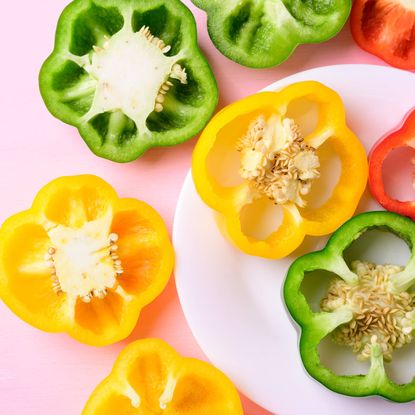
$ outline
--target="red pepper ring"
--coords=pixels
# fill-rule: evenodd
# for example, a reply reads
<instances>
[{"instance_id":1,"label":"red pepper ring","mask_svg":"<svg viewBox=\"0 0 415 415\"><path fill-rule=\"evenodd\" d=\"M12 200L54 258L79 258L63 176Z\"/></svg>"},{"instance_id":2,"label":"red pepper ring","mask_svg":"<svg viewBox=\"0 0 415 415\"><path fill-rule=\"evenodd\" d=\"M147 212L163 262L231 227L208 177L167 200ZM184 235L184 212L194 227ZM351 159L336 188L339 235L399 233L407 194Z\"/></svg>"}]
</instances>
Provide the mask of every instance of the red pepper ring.
<instances>
[{"instance_id":1,"label":"red pepper ring","mask_svg":"<svg viewBox=\"0 0 415 415\"><path fill-rule=\"evenodd\" d=\"M413 0L354 0L350 20L352 34L356 42L360 47L368 52L373 54L393 66L403 69L411 70L415 69L415 9L413 5Z\"/></svg>"},{"instance_id":2,"label":"red pepper ring","mask_svg":"<svg viewBox=\"0 0 415 415\"><path fill-rule=\"evenodd\" d=\"M382 171L383 165L387 157L393 150L404 147L409 147L415 149L415 107L404 119L403 124L396 130L384 137L375 144L369 156L369 187L372 194L379 203L387 210L401 214L415 220L415 201L400 201L393 198L387 194L384 184ZM415 181L413 185L415 186Z\"/></svg>"}]
</instances>

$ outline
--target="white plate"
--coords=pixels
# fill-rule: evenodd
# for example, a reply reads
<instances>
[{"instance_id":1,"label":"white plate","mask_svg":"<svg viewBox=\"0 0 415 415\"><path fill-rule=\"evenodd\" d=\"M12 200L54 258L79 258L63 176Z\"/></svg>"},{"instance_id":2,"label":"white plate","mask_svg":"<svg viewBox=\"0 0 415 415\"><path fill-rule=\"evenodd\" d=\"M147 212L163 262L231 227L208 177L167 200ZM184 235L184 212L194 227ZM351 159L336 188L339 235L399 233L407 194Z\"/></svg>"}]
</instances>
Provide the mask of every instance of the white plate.
<instances>
[{"instance_id":1,"label":"white plate","mask_svg":"<svg viewBox=\"0 0 415 415\"><path fill-rule=\"evenodd\" d=\"M294 256L278 261L271 261L245 255L230 245L217 228L212 211L203 204L196 192L190 172L183 186L176 213L173 238L177 257L176 280L180 300L189 325L197 341L209 359L229 376L241 391L264 408L282 415L302 415L311 411L320 415L348 415L352 414L407 415L415 413L415 403L397 405L377 397L360 399L347 397L333 393L309 377L303 369L297 346L298 338L297 331L289 319L281 298L281 289L285 274ZM415 104L415 74L389 68L365 65L341 65L314 69L294 75L279 81L266 89L273 90L292 83L305 80L317 80L336 90L344 100L350 127L360 138L368 151L377 139L400 122L405 113ZM404 263L407 253L400 240L387 234L385 238L372 238L373 243L368 250L363 240L356 248L366 260ZM308 238L298 254L322 247L325 242L324 238ZM360 210L381 209L367 195L362 202ZM407 366L398 360L400 375L408 377ZM410 369L415 374L415 363Z\"/></svg>"}]
</instances>

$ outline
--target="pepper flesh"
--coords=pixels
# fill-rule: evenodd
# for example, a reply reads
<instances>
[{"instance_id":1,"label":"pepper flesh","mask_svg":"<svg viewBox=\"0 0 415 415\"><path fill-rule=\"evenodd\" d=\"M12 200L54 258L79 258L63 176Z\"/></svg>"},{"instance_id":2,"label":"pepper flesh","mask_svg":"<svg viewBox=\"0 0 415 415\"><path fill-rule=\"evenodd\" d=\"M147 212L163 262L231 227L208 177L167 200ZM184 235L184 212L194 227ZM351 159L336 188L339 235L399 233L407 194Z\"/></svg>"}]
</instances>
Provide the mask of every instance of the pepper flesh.
<instances>
[{"instance_id":1,"label":"pepper flesh","mask_svg":"<svg viewBox=\"0 0 415 415\"><path fill-rule=\"evenodd\" d=\"M157 414L176 415L180 414L195 415L205 414L226 415L243 415L241 403L237 391L228 378L212 365L195 359L183 358L166 343L157 339L146 339L131 343L120 354L111 373L93 392L82 413L84 415L112 415L116 413L129 414Z\"/></svg>"},{"instance_id":2,"label":"pepper flesh","mask_svg":"<svg viewBox=\"0 0 415 415\"><path fill-rule=\"evenodd\" d=\"M402 331L405 337L398 346L396 339L383 339L369 330L380 330L377 323L371 326L372 320L367 323L369 335L369 339L363 339L364 345L354 344L356 353L363 353L363 358L369 358L371 362L370 370L367 375L340 376L322 364L318 350L319 343L327 336L334 333L335 339L339 340L339 329L345 335L350 336L351 325L358 331L360 326L360 322L368 311L369 305L363 310L353 304L353 295L359 295L358 302L371 301L371 306L380 307L385 298L397 305L398 311L385 307L381 310L386 321L390 312L395 313L399 311L402 304L395 303L396 299L404 301L404 306L413 310L415 303L413 296L409 291L415 283L415 223L406 217L390 212L379 211L360 214L349 220L333 234L323 250L305 255L293 262L288 271L283 290L284 299L289 312L301 329L300 352L303 364L310 375L328 388L336 392L351 396L360 396L379 395L396 402L407 402L415 399L415 379L406 384L397 384L388 378L384 365L384 360L390 360L392 348L401 347L412 340L415 326L414 312L404 312L403 316L394 316L400 321L391 321L390 325ZM353 268L349 268L343 257L343 253L364 231L376 229L392 232L407 242L411 250L411 255L409 261L402 271L400 267L386 265L378 266L377 270L386 269L388 274L384 274L385 279L376 277L370 281L366 268L359 271L358 267L375 267L370 264L355 263ZM347 295L347 301L339 303L336 291L331 284L327 297L323 300L319 313L312 311L301 289L305 274L316 270L325 270L337 275L336 284L341 283L357 294ZM364 290L359 289L359 284L364 285Z\"/></svg>"},{"instance_id":3,"label":"pepper flesh","mask_svg":"<svg viewBox=\"0 0 415 415\"><path fill-rule=\"evenodd\" d=\"M203 132L194 150L192 166L193 178L199 195L206 204L219 213L219 222L225 224L226 232L235 246L246 253L267 258L282 258L294 251L302 242L306 235L324 235L333 231L352 215L355 210L366 185L367 177L367 160L364 148L356 137L346 126L344 108L340 97L332 90L317 82L309 81L291 85L277 92L265 92L248 97L225 108L213 118ZM316 129L304 138L304 143L316 150L325 143L329 144L340 159L342 166L340 178L329 199L318 208L300 207L294 203L287 203L282 205L284 213L283 221L279 228L264 239L248 236L242 228L241 213L244 207L264 197L253 190L251 183L245 179L241 184L233 186L222 185L212 174L209 166L211 163L216 171L221 162L227 164L227 154L232 152L251 123L260 113L284 117L290 104L300 99L307 99L318 105L318 120ZM217 144L221 149L221 160L214 158L212 151Z\"/></svg>"},{"instance_id":4,"label":"pepper flesh","mask_svg":"<svg viewBox=\"0 0 415 415\"><path fill-rule=\"evenodd\" d=\"M4 223L0 231L0 296L12 311L29 324L47 332L66 332L82 343L98 346L110 344L127 337L136 325L141 309L156 298L165 287L172 271L173 263L173 251L165 225L156 211L143 202L133 199L120 199L107 183L95 176L86 175L60 178L50 183L39 192L31 208L13 216Z\"/></svg>"},{"instance_id":5,"label":"pepper flesh","mask_svg":"<svg viewBox=\"0 0 415 415\"><path fill-rule=\"evenodd\" d=\"M351 0L326 0L317 2L292 0L229 0L225 2L218 0L191 0L196 6L206 11L208 18L208 29L210 37L217 48L227 57L242 65L255 68L262 68L275 66L287 59L299 44L323 42L333 37L341 30L349 15L351 8Z\"/></svg>"},{"instance_id":6,"label":"pepper flesh","mask_svg":"<svg viewBox=\"0 0 415 415\"><path fill-rule=\"evenodd\" d=\"M354 0L350 21L352 34L357 44L363 49L382 59L389 64L402 69L411 70L415 69L415 6L413 0Z\"/></svg>"},{"instance_id":7,"label":"pepper flesh","mask_svg":"<svg viewBox=\"0 0 415 415\"><path fill-rule=\"evenodd\" d=\"M192 14L180 0L158 0L150 2L142 0L75 0L66 7L59 20L56 32L55 48L43 65L39 77L40 91L47 107L54 116L77 128L88 146L96 155L118 162L128 162L136 159L151 147L175 145L189 139L200 131L207 122L214 110L218 99L217 86L209 65L197 46L196 25Z\"/></svg>"},{"instance_id":8,"label":"pepper flesh","mask_svg":"<svg viewBox=\"0 0 415 415\"><path fill-rule=\"evenodd\" d=\"M404 147L415 148L415 110L412 110L405 119L402 126L397 130L389 134L378 142L371 151L369 158L369 185L371 193L380 204L386 209L409 217L415 221L415 201L400 201L393 198L386 192L383 176L383 166L386 159L390 153L396 149Z\"/></svg>"}]
</instances>

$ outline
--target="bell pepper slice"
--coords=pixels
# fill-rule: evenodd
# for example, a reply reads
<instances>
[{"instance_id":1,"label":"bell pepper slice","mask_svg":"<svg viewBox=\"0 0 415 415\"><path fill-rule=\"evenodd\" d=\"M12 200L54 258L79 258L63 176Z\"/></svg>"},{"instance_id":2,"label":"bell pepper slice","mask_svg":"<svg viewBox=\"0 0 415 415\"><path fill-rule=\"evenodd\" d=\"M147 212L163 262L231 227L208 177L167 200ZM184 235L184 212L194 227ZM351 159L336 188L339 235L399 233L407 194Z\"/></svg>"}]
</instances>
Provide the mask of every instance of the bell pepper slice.
<instances>
[{"instance_id":1,"label":"bell pepper slice","mask_svg":"<svg viewBox=\"0 0 415 415\"><path fill-rule=\"evenodd\" d=\"M412 1L400 0L354 0L350 21L352 34L356 42L361 48L374 55L382 59L390 65L403 69L411 70L415 69L415 7Z\"/></svg>"},{"instance_id":2,"label":"bell pepper slice","mask_svg":"<svg viewBox=\"0 0 415 415\"><path fill-rule=\"evenodd\" d=\"M393 198L386 191L383 178L383 166L386 159L391 152L399 148L406 147L415 148L415 109L408 114L400 128L384 137L375 145L370 154L369 159L369 185L371 193L380 204L386 209L409 217L415 221L415 201L400 201Z\"/></svg>"},{"instance_id":3,"label":"bell pepper slice","mask_svg":"<svg viewBox=\"0 0 415 415\"><path fill-rule=\"evenodd\" d=\"M225 2L218 0L191 0L196 6L206 11L208 18L207 24L210 37L219 51L232 60L242 65L255 68L271 67L280 64L290 56L298 45L306 43L317 43L325 41L336 35L342 28L350 14L351 0L310 1L286 0L263 0L259 1L243 0L229 0Z\"/></svg>"},{"instance_id":4,"label":"bell pepper slice","mask_svg":"<svg viewBox=\"0 0 415 415\"><path fill-rule=\"evenodd\" d=\"M64 9L57 26L54 50L43 65L39 75L40 90L44 101L49 111L60 120L76 127L89 148L97 155L118 162L128 162L136 159L148 149L157 146L171 146L182 142L196 135L204 126L212 115L218 100L217 86L209 65L197 45L197 35L194 17L185 5L179 0L134 1L130 0L75 0Z\"/></svg>"},{"instance_id":5,"label":"bell pepper slice","mask_svg":"<svg viewBox=\"0 0 415 415\"><path fill-rule=\"evenodd\" d=\"M379 211L363 213L352 218L334 233L323 250L307 254L297 259L289 268L284 285L283 292L285 303L291 316L301 328L300 347L301 359L306 370L312 377L333 391L350 396L360 396L379 395L396 402L407 402L415 399L415 379L406 384L397 384L390 379L385 371L384 361L390 361L395 350L410 343L415 335L415 296L411 288L415 283L415 223L406 217L391 212ZM342 254L349 245L363 233L372 229L377 229L393 233L404 240L412 251L407 267L373 264L359 260L347 265ZM338 375L320 361L318 345L329 334L339 345L350 347L360 360L370 360L370 368L367 375ZM302 284L306 273L324 270L337 275L330 283L327 296L322 299L319 312L313 312L302 290Z\"/></svg>"},{"instance_id":6,"label":"bell pepper slice","mask_svg":"<svg viewBox=\"0 0 415 415\"><path fill-rule=\"evenodd\" d=\"M306 235L324 235L330 233L353 215L366 185L367 177L367 160L364 148L356 137L346 125L343 103L337 93L318 82L308 81L291 85L277 92L264 92L250 96L225 108L212 119L203 132L194 150L192 166L193 177L197 191L204 202L219 214L218 220L223 226L234 245L247 254L275 259L285 257L294 251L302 242ZM341 174L329 198L319 206L313 208L301 203L302 196L298 203L287 199L284 203L277 203L283 208L283 222L276 230L270 229L269 236L261 238L248 235L244 230L241 217L244 208L257 200L272 199L272 195L256 188L253 184L253 180L246 180L234 185L228 185L220 182L214 173L229 164L228 176L241 175L241 167L244 163L242 158L250 156L249 151L242 157L238 156L237 163L230 161L237 153L235 148L241 137L248 131L252 131L252 122L261 114L282 119L286 126L286 116L289 105L301 99L306 99L318 107L318 119L316 129L303 138L298 139L295 145L321 156L324 146L329 146L339 159L341 164ZM284 149L278 156L272 156L278 161L285 157ZM308 190L300 188L309 180L299 180L299 191ZM271 169L268 165L266 175L271 173ZM292 158L288 163L295 164L296 160ZM276 139L285 135L283 131ZM287 176L278 176L284 180ZM293 174L300 174L297 169Z\"/></svg>"},{"instance_id":7,"label":"bell pepper slice","mask_svg":"<svg viewBox=\"0 0 415 415\"><path fill-rule=\"evenodd\" d=\"M0 296L7 306L19 317L33 326L48 332L65 332L82 343L98 346L111 344L127 337L136 325L141 309L155 299L165 287L171 274L173 265L173 251L164 222L155 210L145 203L136 199L119 198L111 186L96 176L85 175L59 178L46 185L37 195L31 208L6 220L0 230Z\"/></svg>"},{"instance_id":8,"label":"bell pepper slice","mask_svg":"<svg viewBox=\"0 0 415 415\"><path fill-rule=\"evenodd\" d=\"M243 411L238 393L228 378L221 372L210 364L194 359L181 357L174 349L163 341L158 339L147 339L134 342L127 346L118 357L110 375L96 387L81 414L86 415L138 414L143 415L159 414L174 415L200 415L204 414L227 415L242 415Z\"/></svg>"}]
</instances>

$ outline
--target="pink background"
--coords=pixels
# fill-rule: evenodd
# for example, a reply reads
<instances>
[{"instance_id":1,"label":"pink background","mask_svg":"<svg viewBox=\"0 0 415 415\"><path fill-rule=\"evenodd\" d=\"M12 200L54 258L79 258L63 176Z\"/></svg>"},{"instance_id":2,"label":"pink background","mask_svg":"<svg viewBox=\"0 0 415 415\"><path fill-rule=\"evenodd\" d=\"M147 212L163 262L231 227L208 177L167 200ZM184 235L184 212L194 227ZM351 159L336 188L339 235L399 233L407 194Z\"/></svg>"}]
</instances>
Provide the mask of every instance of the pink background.
<instances>
[{"instance_id":1,"label":"pink background","mask_svg":"<svg viewBox=\"0 0 415 415\"><path fill-rule=\"evenodd\" d=\"M95 157L87 148L75 129L53 118L47 111L38 92L37 77L40 66L52 49L56 20L69 0L44 0L40 1L6 1L2 6L2 23L0 27L0 44L2 55L0 70L2 85L0 96L0 195L0 222L14 213L29 207L37 191L45 184L57 176L90 173L101 176L115 187L121 196L137 197L149 203L161 213L171 230L176 203L182 182L189 167L195 139L170 149L157 149L150 151L138 161L125 165L120 165ZM108 374L117 355L127 343L140 338L159 337L167 341L182 354L205 359L188 328L178 300L173 277L161 296L144 310L136 329L128 339L113 346L97 349L80 344L63 334L52 335L36 330L20 320L0 303L0 331L2 335L0 346L0 415L40 415L55 413L66 415L80 414L87 399L97 383ZM347 25L336 38L324 44L301 46L287 62L276 68L268 70L254 70L242 67L228 60L217 52L207 35L204 14L193 6L189 0L183 0L194 12L198 23L200 45L210 62L219 84L221 99L219 108L237 99L250 94L287 75L313 67L343 63L362 63L383 64L380 60L360 50L354 43ZM246 415L265 415L269 413L244 398Z\"/></svg>"}]
</instances>

